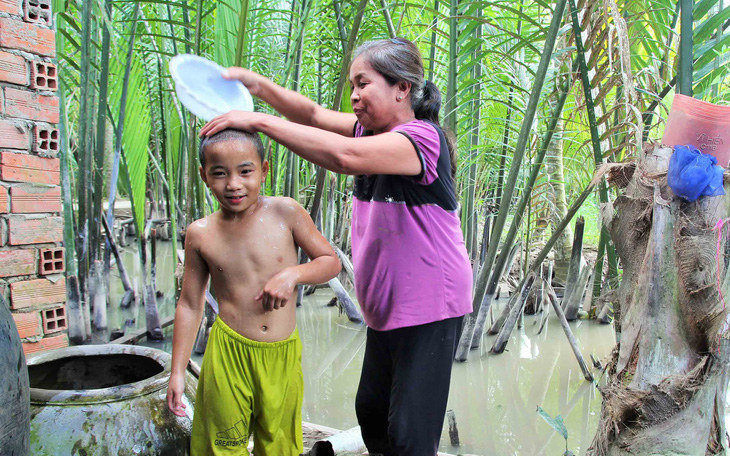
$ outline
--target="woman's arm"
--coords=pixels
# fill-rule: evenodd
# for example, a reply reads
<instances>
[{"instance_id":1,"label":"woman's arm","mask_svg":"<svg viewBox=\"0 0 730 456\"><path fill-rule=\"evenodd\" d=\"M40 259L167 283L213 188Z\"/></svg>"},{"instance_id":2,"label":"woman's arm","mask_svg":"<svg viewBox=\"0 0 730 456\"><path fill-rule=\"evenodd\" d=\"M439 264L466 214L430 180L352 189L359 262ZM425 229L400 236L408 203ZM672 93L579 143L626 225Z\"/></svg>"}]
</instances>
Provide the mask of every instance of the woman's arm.
<instances>
[{"instance_id":1,"label":"woman's arm","mask_svg":"<svg viewBox=\"0 0 730 456\"><path fill-rule=\"evenodd\" d=\"M200 136L208 136L228 128L238 129L250 132L259 132L263 133L303 158L327 169L341 174L386 174L414 176L422 172L421 162L411 141L402 134L390 132L366 137L353 138L312 127L295 123L267 114L239 111L232 111L213 119L200 130Z\"/></svg>"},{"instance_id":2,"label":"woman's arm","mask_svg":"<svg viewBox=\"0 0 730 456\"><path fill-rule=\"evenodd\" d=\"M261 99L287 118L293 122L304 125L311 126L346 136L352 136L356 118L354 114L342 113L324 108L303 95L280 86L261 75L246 69L232 66L225 77L239 80L247 87L251 94Z\"/></svg>"}]
</instances>

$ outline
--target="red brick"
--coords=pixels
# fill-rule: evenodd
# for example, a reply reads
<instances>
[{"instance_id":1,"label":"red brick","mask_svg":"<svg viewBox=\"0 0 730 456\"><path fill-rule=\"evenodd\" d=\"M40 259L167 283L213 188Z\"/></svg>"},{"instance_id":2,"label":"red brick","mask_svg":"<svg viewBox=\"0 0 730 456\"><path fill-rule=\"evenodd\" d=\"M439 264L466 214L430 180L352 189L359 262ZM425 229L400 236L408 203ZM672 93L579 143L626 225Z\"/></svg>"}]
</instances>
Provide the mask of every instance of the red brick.
<instances>
[{"instance_id":1,"label":"red brick","mask_svg":"<svg viewBox=\"0 0 730 456\"><path fill-rule=\"evenodd\" d=\"M66 330L68 325L67 326L66 307L64 306L60 306L51 309L47 309L42 311L43 330L45 334Z\"/></svg>"},{"instance_id":2,"label":"red brick","mask_svg":"<svg viewBox=\"0 0 730 456\"><path fill-rule=\"evenodd\" d=\"M21 13L20 1L16 0L0 0L0 12L3 12L17 15Z\"/></svg>"},{"instance_id":3,"label":"red brick","mask_svg":"<svg viewBox=\"0 0 730 456\"><path fill-rule=\"evenodd\" d=\"M40 61L32 61L30 65L31 70L30 85L31 89L55 91L58 89L57 67L54 64Z\"/></svg>"},{"instance_id":4,"label":"red brick","mask_svg":"<svg viewBox=\"0 0 730 456\"><path fill-rule=\"evenodd\" d=\"M0 119L0 147L11 149L16 149L27 150L30 143L30 131L26 126L16 122Z\"/></svg>"},{"instance_id":5,"label":"red brick","mask_svg":"<svg viewBox=\"0 0 730 456\"><path fill-rule=\"evenodd\" d=\"M61 303L66 301L66 292L65 279L61 279L55 282L45 279L32 280L10 283L11 299L11 309L18 309L38 305L46 304Z\"/></svg>"},{"instance_id":6,"label":"red brick","mask_svg":"<svg viewBox=\"0 0 730 456\"><path fill-rule=\"evenodd\" d=\"M0 47L15 49L25 51L34 54L50 57L55 57L55 34L53 30L28 23L18 19L5 17L0 17Z\"/></svg>"},{"instance_id":7,"label":"red brick","mask_svg":"<svg viewBox=\"0 0 730 456\"><path fill-rule=\"evenodd\" d=\"M9 207L8 188L3 186L0 186L0 213L8 213L9 211Z\"/></svg>"},{"instance_id":8,"label":"red brick","mask_svg":"<svg viewBox=\"0 0 730 456\"><path fill-rule=\"evenodd\" d=\"M39 274L42 275L47 275L65 272L65 250L62 246L58 248L40 249Z\"/></svg>"},{"instance_id":9,"label":"red brick","mask_svg":"<svg viewBox=\"0 0 730 456\"><path fill-rule=\"evenodd\" d=\"M37 352L50 350L53 349L67 347L69 344L68 336L65 334L60 334L60 335L44 338L39 341L34 343L30 342L23 342L22 344L25 355Z\"/></svg>"},{"instance_id":10,"label":"red brick","mask_svg":"<svg viewBox=\"0 0 730 456\"><path fill-rule=\"evenodd\" d=\"M63 221L62 217L47 217L31 219L20 217L11 217L8 221L8 245L20 245L44 243L59 242L63 241Z\"/></svg>"},{"instance_id":11,"label":"red brick","mask_svg":"<svg viewBox=\"0 0 730 456\"><path fill-rule=\"evenodd\" d=\"M2 152L0 155L0 178L6 181L36 183L59 185L60 181L60 163L58 158L43 158L26 154L20 154L8 152Z\"/></svg>"},{"instance_id":12,"label":"red brick","mask_svg":"<svg viewBox=\"0 0 730 456\"><path fill-rule=\"evenodd\" d=\"M5 114L10 117L14 117L52 123L59 123L59 101L57 97L53 96L48 96L26 90L22 90L10 87L5 87Z\"/></svg>"},{"instance_id":13,"label":"red brick","mask_svg":"<svg viewBox=\"0 0 730 456\"><path fill-rule=\"evenodd\" d=\"M59 150L59 129L48 127L35 124L33 130L34 134L33 151L42 154L56 154Z\"/></svg>"},{"instance_id":14,"label":"red brick","mask_svg":"<svg viewBox=\"0 0 730 456\"><path fill-rule=\"evenodd\" d=\"M51 0L23 0L23 7L24 19L26 22L43 24L50 27L52 24Z\"/></svg>"},{"instance_id":15,"label":"red brick","mask_svg":"<svg viewBox=\"0 0 730 456\"><path fill-rule=\"evenodd\" d=\"M34 249L21 249L19 250L8 250L0 251L0 277L6 277L26 275L31 275L36 273L37 269L37 261Z\"/></svg>"},{"instance_id":16,"label":"red brick","mask_svg":"<svg viewBox=\"0 0 730 456\"><path fill-rule=\"evenodd\" d=\"M27 86L28 84L28 70L26 61L23 57L9 53L0 51L0 81Z\"/></svg>"},{"instance_id":17,"label":"red brick","mask_svg":"<svg viewBox=\"0 0 730 456\"><path fill-rule=\"evenodd\" d=\"M40 335L42 335L39 314L38 312L25 312L21 313L13 313L12 315L19 334L20 338L25 338Z\"/></svg>"},{"instance_id":18,"label":"red brick","mask_svg":"<svg viewBox=\"0 0 730 456\"><path fill-rule=\"evenodd\" d=\"M61 196L61 191L60 187L42 187L28 184L12 187L10 191L11 209L13 213L50 213L62 211Z\"/></svg>"}]
</instances>

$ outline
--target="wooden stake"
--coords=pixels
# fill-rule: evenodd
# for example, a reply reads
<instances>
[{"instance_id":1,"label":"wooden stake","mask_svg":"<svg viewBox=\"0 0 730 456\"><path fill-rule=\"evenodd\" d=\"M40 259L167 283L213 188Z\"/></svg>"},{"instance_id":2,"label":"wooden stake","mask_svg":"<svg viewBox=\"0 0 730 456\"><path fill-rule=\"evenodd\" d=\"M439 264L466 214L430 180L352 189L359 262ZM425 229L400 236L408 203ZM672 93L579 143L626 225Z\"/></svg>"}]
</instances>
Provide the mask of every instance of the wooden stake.
<instances>
[{"instance_id":1,"label":"wooden stake","mask_svg":"<svg viewBox=\"0 0 730 456\"><path fill-rule=\"evenodd\" d=\"M560 305L558 305L557 300L551 300L551 303L558 317L562 327L566 335L582 371L585 379L592 382L594 378L588 369L584 359L578 347L577 341L570 328L567 320Z\"/></svg>"},{"instance_id":2,"label":"wooden stake","mask_svg":"<svg viewBox=\"0 0 730 456\"><path fill-rule=\"evenodd\" d=\"M455 414L453 410L447 410L446 414L448 422L449 430L449 434L450 442L452 446L460 446L459 434L456 421Z\"/></svg>"},{"instance_id":3,"label":"wooden stake","mask_svg":"<svg viewBox=\"0 0 730 456\"><path fill-rule=\"evenodd\" d=\"M509 337L518 319L521 314L528 296L532 288L537 275L531 272L527 278L519 295L516 292L515 297L519 296L518 300L513 306L508 317L505 321L500 330L497 338L493 346L490 351L490 353L498 354L502 353L509 339Z\"/></svg>"}]
</instances>

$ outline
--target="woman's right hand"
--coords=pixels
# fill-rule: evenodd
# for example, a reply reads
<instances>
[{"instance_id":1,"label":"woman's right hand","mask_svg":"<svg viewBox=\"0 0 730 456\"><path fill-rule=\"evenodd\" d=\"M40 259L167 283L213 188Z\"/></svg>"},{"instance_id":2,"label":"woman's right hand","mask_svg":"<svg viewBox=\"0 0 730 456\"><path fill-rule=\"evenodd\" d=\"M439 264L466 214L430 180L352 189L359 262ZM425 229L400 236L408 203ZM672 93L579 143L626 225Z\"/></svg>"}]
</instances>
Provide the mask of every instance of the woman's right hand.
<instances>
[{"instance_id":1,"label":"woman's right hand","mask_svg":"<svg viewBox=\"0 0 730 456\"><path fill-rule=\"evenodd\" d=\"M258 96L260 86L259 82L264 77L253 71L240 67L229 67L222 75L225 79L238 80L242 82L252 95Z\"/></svg>"},{"instance_id":2,"label":"woman's right hand","mask_svg":"<svg viewBox=\"0 0 730 456\"><path fill-rule=\"evenodd\" d=\"M185 409L186 407L182 400L184 393L185 384L184 379L184 375L177 375L173 373L170 377L167 393L167 404L170 411L175 415L181 417L186 417Z\"/></svg>"}]
</instances>

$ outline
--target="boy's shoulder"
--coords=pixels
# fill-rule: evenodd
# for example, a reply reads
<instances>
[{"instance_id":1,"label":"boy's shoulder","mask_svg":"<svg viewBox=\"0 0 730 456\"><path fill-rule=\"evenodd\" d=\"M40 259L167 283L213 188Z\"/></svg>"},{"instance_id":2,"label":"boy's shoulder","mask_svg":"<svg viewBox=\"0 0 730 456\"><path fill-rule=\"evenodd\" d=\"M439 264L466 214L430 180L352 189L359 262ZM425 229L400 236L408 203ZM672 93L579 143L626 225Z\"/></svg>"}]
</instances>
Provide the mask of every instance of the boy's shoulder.
<instances>
[{"instance_id":1,"label":"boy's shoulder","mask_svg":"<svg viewBox=\"0 0 730 456\"><path fill-rule=\"evenodd\" d=\"M271 211L283 216L293 216L300 215L304 210L298 202L292 198L281 196L268 196L264 198L262 207L264 210Z\"/></svg>"},{"instance_id":2,"label":"boy's shoulder","mask_svg":"<svg viewBox=\"0 0 730 456\"><path fill-rule=\"evenodd\" d=\"M204 234L212 229L211 227L213 220L217 213L217 212L210 215L200 219L194 221L187 226L186 233L186 238L191 240L195 238Z\"/></svg>"}]
</instances>

